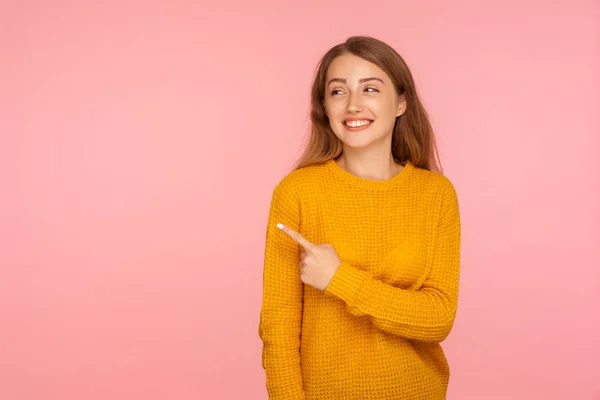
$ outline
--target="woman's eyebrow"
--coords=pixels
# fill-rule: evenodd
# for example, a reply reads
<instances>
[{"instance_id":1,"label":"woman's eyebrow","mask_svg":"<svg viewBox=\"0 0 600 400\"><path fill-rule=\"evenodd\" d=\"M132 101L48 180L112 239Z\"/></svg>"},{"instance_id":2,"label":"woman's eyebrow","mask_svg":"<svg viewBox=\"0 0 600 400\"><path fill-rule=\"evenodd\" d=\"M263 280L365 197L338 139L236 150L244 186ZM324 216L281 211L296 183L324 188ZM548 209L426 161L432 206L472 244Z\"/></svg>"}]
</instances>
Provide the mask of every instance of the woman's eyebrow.
<instances>
[{"instance_id":1,"label":"woman's eyebrow","mask_svg":"<svg viewBox=\"0 0 600 400\"><path fill-rule=\"evenodd\" d=\"M368 78L363 78L359 79L359 83L362 83L374 80L380 81L383 84L385 84L382 79L375 77L370 77ZM328 85L334 82L339 82L344 84L348 81L346 79L340 78L333 78L326 84Z\"/></svg>"}]
</instances>

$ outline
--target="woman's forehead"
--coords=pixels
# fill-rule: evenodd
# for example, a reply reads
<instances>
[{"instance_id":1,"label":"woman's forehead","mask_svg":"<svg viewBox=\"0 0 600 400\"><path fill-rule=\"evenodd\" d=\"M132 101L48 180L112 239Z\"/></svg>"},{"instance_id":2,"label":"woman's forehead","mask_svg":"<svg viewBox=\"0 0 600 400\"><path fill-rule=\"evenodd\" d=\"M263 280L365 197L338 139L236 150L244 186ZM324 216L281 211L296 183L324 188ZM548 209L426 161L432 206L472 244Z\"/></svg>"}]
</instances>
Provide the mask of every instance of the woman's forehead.
<instances>
[{"instance_id":1,"label":"woman's forehead","mask_svg":"<svg viewBox=\"0 0 600 400\"><path fill-rule=\"evenodd\" d=\"M333 60L327 69L326 78L326 82L328 82L332 79L338 79L350 81L358 81L362 79L379 78L385 82L390 80L386 73L381 68L374 64L357 56L349 54L340 56Z\"/></svg>"}]
</instances>

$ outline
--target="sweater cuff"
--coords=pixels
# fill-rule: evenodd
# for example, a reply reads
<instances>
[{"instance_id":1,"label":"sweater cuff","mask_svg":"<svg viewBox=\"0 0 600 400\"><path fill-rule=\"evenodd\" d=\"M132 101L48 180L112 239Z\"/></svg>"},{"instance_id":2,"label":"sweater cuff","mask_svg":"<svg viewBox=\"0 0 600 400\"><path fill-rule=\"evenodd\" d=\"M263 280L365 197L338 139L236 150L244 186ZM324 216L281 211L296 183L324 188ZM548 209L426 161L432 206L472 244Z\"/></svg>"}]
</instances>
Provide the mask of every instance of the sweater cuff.
<instances>
[{"instance_id":1,"label":"sweater cuff","mask_svg":"<svg viewBox=\"0 0 600 400\"><path fill-rule=\"evenodd\" d=\"M349 304L351 304L358 290L365 280L369 275L367 271L363 271L355 268L345 262L342 261L332 279L325 290L325 292L336 296Z\"/></svg>"}]
</instances>

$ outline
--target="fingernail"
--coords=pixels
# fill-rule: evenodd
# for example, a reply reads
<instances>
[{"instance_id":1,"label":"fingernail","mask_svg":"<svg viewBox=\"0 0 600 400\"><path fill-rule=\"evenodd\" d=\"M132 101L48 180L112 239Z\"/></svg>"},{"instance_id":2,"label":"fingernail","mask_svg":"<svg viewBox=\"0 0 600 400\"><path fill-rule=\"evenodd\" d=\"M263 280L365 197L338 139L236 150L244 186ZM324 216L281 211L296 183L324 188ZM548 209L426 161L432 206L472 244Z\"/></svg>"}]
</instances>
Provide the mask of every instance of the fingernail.
<instances>
[{"instance_id":1,"label":"fingernail","mask_svg":"<svg viewBox=\"0 0 600 400\"><path fill-rule=\"evenodd\" d=\"M279 223L278 222L277 226L279 229L283 229L283 224Z\"/></svg>"}]
</instances>

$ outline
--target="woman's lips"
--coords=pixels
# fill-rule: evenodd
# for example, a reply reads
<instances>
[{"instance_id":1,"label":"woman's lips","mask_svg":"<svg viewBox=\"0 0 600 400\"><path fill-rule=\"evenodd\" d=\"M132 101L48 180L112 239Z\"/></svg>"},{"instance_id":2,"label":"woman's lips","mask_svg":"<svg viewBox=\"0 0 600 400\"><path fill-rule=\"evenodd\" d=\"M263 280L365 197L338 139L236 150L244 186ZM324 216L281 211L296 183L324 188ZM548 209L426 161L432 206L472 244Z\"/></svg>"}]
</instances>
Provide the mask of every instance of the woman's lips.
<instances>
[{"instance_id":1,"label":"woman's lips","mask_svg":"<svg viewBox=\"0 0 600 400\"><path fill-rule=\"evenodd\" d=\"M344 128L348 131L352 132L356 132L368 129L373 122L373 120L365 119L350 119L343 122Z\"/></svg>"}]
</instances>

